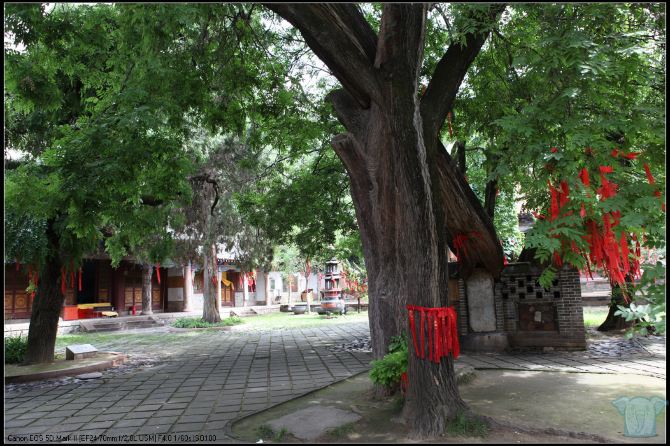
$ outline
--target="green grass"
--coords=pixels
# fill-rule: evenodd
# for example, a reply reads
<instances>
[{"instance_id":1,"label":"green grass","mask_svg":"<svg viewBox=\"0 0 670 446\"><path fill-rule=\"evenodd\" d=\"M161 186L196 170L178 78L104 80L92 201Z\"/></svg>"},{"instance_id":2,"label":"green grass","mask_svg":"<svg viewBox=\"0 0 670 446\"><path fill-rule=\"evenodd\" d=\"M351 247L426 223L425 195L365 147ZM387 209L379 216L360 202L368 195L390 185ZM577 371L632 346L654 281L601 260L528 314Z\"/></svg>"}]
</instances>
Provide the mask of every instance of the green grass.
<instances>
[{"instance_id":1,"label":"green grass","mask_svg":"<svg viewBox=\"0 0 670 446\"><path fill-rule=\"evenodd\" d=\"M178 328L208 328L228 326L236 325L240 324L244 322L240 317L234 316L226 318L217 323L210 323L205 321L201 318L178 318L173 322L172 326Z\"/></svg>"},{"instance_id":2,"label":"green grass","mask_svg":"<svg viewBox=\"0 0 670 446\"><path fill-rule=\"evenodd\" d=\"M316 327L328 325L334 325L343 323L368 321L368 313L363 311L360 313L351 312L342 316L334 315L330 318L327 318L314 312L311 314L295 315L292 313L274 313L244 318L245 326L252 329L260 329L264 330L279 329L304 328Z\"/></svg>"},{"instance_id":3,"label":"green grass","mask_svg":"<svg viewBox=\"0 0 670 446\"><path fill-rule=\"evenodd\" d=\"M332 440L339 440L344 438L348 435L354 431L354 423L349 423L336 427L327 431L327 437Z\"/></svg>"},{"instance_id":4,"label":"green grass","mask_svg":"<svg viewBox=\"0 0 670 446\"><path fill-rule=\"evenodd\" d=\"M597 328L605 320L608 313L608 307L583 307L583 311L584 321L585 328Z\"/></svg>"},{"instance_id":5,"label":"green grass","mask_svg":"<svg viewBox=\"0 0 670 446\"><path fill-rule=\"evenodd\" d=\"M460 412L453 421L450 422L447 426L447 433L458 436L477 437L484 437L488 435L488 426L481 419L466 416L464 413Z\"/></svg>"}]
</instances>

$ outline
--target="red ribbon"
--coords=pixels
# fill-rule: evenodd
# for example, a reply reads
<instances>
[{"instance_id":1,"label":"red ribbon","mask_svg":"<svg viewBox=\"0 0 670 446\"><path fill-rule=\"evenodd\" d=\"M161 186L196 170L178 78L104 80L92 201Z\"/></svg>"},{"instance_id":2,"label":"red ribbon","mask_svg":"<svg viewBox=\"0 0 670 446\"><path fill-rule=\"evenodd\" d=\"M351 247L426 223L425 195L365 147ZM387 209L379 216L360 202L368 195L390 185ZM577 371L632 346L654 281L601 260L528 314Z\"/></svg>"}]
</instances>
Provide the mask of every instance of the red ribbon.
<instances>
[{"instance_id":1,"label":"red ribbon","mask_svg":"<svg viewBox=\"0 0 670 446\"><path fill-rule=\"evenodd\" d=\"M644 167L649 184L655 184L655 180L650 171L650 169L647 163L644 163L643 167Z\"/></svg>"},{"instance_id":2,"label":"red ribbon","mask_svg":"<svg viewBox=\"0 0 670 446\"><path fill-rule=\"evenodd\" d=\"M582 182L585 186L590 186L590 182L588 170L585 168L583 168L580 173L579 176Z\"/></svg>"},{"instance_id":3,"label":"red ribbon","mask_svg":"<svg viewBox=\"0 0 670 446\"><path fill-rule=\"evenodd\" d=\"M458 341L457 326L457 316L453 307L446 307L432 308L408 305L410 330L412 333L412 337L416 356L425 360L425 351L427 346L428 352L428 360L438 364L442 357L446 357L451 353L454 359L458 358L460 351L460 346ZM415 311L419 311L421 318L420 327L419 325L420 334L417 342ZM428 330L428 345L425 344L425 331Z\"/></svg>"},{"instance_id":4,"label":"red ribbon","mask_svg":"<svg viewBox=\"0 0 670 446\"><path fill-rule=\"evenodd\" d=\"M158 262L156 265L156 271L158 284L162 283L161 282L160 273L160 265Z\"/></svg>"},{"instance_id":5,"label":"red ribbon","mask_svg":"<svg viewBox=\"0 0 670 446\"><path fill-rule=\"evenodd\" d=\"M552 185L550 181L548 181L549 189L550 187L551 197L550 217L550 221L551 221L555 220L558 216L559 210L558 202L558 198L557 196L558 192Z\"/></svg>"}]
</instances>

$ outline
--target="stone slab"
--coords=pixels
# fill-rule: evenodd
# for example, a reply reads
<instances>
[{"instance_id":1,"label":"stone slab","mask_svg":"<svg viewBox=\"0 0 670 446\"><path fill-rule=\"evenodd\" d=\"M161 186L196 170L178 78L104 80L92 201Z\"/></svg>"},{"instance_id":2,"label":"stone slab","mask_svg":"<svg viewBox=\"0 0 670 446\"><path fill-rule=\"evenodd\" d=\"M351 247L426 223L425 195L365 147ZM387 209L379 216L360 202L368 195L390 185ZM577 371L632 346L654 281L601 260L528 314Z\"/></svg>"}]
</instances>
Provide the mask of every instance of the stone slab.
<instances>
[{"instance_id":1,"label":"stone slab","mask_svg":"<svg viewBox=\"0 0 670 446\"><path fill-rule=\"evenodd\" d=\"M467 279L466 284L469 320L471 329L475 332L492 332L496 330L496 325L493 278L487 271L476 271Z\"/></svg>"},{"instance_id":2,"label":"stone slab","mask_svg":"<svg viewBox=\"0 0 670 446\"><path fill-rule=\"evenodd\" d=\"M95 347L90 344L78 344L76 345L71 345L66 347L66 360L71 360L95 357L99 351Z\"/></svg>"},{"instance_id":3,"label":"stone slab","mask_svg":"<svg viewBox=\"0 0 670 446\"><path fill-rule=\"evenodd\" d=\"M289 433L301 440L313 440L324 434L327 430L350 423L357 421L362 417L353 412L340 409L330 406L311 406L306 408L298 410L291 414L283 416L267 423L277 432L284 428Z\"/></svg>"}]
</instances>

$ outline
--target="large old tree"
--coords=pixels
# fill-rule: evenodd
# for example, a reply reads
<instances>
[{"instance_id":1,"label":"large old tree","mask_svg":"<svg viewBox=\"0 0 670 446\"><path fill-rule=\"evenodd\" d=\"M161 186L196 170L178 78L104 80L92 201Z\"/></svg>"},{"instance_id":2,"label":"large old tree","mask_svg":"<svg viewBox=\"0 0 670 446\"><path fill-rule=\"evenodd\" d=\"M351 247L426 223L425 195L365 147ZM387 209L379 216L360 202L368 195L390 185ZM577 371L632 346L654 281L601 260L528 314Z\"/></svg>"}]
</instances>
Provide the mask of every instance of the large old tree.
<instances>
[{"instance_id":1,"label":"large old tree","mask_svg":"<svg viewBox=\"0 0 670 446\"><path fill-rule=\"evenodd\" d=\"M328 95L337 116L348 132L333 137L332 145L345 166L351 180L351 191L362 240L369 280L371 333L375 358L384 356L390 337L408 329L406 304L434 307L447 306L447 253L449 244L458 234L472 234L465 264L469 267L481 265L496 273L502 266L502 251L490 220L439 140L439 135L467 69L483 45L490 25L502 11L503 5L472 9L473 31L465 35L464 44L452 44L440 60L423 95L419 92L419 75L422 64L427 10L427 5L384 4L379 32L375 33L355 4L269 4L270 8L299 29L306 42L337 78L344 88ZM458 393L451 356L437 364L417 359L410 342L409 378L410 384L404 411L415 433L427 435L444 433L447 421L465 406Z\"/></svg>"}]
</instances>

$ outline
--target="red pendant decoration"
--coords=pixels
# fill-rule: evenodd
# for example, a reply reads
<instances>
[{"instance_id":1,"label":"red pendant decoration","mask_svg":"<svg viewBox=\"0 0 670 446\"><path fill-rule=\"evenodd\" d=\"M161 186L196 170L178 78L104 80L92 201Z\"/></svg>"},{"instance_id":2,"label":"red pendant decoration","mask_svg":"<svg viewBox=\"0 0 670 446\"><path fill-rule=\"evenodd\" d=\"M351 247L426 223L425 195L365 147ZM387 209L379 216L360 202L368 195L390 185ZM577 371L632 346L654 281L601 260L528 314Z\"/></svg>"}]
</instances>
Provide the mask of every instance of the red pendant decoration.
<instances>
[{"instance_id":1,"label":"red pendant decoration","mask_svg":"<svg viewBox=\"0 0 670 446\"><path fill-rule=\"evenodd\" d=\"M453 307L443 307L433 308L410 305L408 306L410 329L412 333L412 337L415 353L420 358L425 360L427 348L428 352L428 359L435 363L439 363L442 357L446 357L451 353L454 359L458 358L460 352L460 348L457 331L457 316ZM419 336L417 336L416 329L415 311L420 313ZM428 344L425 343L425 334L426 330L428 334Z\"/></svg>"}]
</instances>

